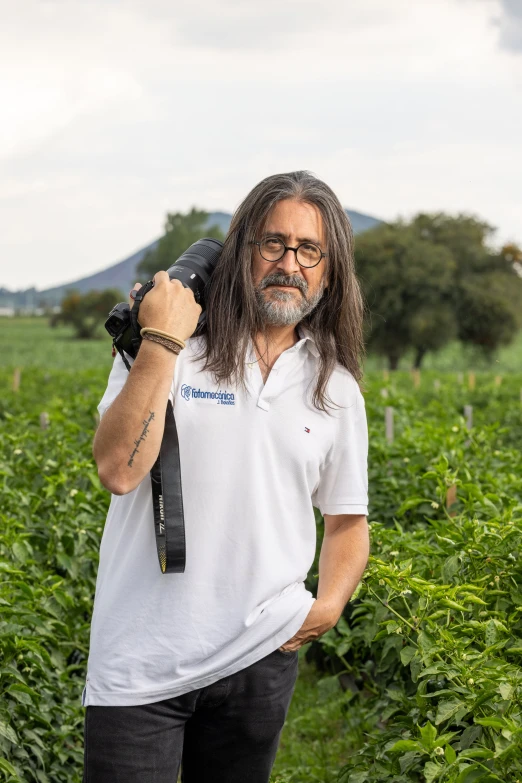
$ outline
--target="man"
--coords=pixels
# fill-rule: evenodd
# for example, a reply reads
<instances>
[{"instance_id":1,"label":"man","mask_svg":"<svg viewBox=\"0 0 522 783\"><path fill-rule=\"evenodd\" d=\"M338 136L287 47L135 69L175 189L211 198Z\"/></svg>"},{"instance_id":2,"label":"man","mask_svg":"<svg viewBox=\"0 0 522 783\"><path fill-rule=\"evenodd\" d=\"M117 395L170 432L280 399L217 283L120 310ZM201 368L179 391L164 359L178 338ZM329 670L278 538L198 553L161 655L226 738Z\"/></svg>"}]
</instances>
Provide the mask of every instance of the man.
<instances>
[{"instance_id":1,"label":"man","mask_svg":"<svg viewBox=\"0 0 522 783\"><path fill-rule=\"evenodd\" d=\"M145 339L129 374L117 356L99 410L101 419L92 448L102 482L113 494L101 545L84 703L85 707L85 783L174 783L181 765L182 783L268 783L297 676L299 648L334 627L361 577L368 558L367 501L367 429L364 400L359 388L363 306L354 270L352 232L343 208L329 187L306 171L268 177L253 189L236 211L212 280L208 300L206 333L193 337L201 310L191 291L159 271L140 307L140 323L187 342L178 357L163 345ZM167 401L172 400L179 438L187 555L185 573L161 574L156 554L149 473L159 451ZM313 505L324 515L325 533L320 555L317 599L303 585L315 557L316 531ZM232 404L222 405L199 392L226 391ZM129 460L146 421L148 433Z\"/></svg>"}]
</instances>

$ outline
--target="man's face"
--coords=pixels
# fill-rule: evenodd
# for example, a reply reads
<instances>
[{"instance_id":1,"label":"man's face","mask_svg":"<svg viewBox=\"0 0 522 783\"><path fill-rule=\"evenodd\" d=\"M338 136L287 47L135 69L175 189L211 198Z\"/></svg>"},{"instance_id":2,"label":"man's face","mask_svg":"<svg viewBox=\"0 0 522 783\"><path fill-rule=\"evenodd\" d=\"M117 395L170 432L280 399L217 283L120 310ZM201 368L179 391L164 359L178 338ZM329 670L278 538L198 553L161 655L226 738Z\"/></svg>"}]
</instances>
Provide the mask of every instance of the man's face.
<instances>
[{"instance_id":1,"label":"man's face","mask_svg":"<svg viewBox=\"0 0 522 783\"><path fill-rule=\"evenodd\" d=\"M324 258L315 266L311 268L300 267L294 251L287 250L281 259L274 262L265 260L261 255L258 246L254 246L252 268L253 280L258 308L265 323L277 326L294 325L298 323L315 308L321 298L326 287ZM322 251L326 252L326 240L322 217L316 206L292 199L286 199L278 202L269 214L265 227L256 238L257 242L268 236L277 236L289 247L296 247L303 242L312 242L318 245Z\"/></svg>"}]
</instances>

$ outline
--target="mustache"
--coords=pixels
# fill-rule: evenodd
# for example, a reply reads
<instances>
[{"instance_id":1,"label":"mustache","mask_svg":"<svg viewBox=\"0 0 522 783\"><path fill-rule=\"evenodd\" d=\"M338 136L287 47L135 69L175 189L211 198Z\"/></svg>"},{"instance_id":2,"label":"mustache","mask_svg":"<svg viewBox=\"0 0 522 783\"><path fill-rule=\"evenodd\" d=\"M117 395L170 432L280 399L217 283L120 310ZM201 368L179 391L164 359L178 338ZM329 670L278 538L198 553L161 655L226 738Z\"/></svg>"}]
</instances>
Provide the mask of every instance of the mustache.
<instances>
[{"instance_id":1,"label":"mustache","mask_svg":"<svg viewBox=\"0 0 522 783\"><path fill-rule=\"evenodd\" d=\"M284 286L292 287L291 286L296 287L304 293L306 290L306 284L302 280L275 275L271 275L266 278L261 282L260 286L260 290L261 290L271 285Z\"/></svg>"}]
</instances>

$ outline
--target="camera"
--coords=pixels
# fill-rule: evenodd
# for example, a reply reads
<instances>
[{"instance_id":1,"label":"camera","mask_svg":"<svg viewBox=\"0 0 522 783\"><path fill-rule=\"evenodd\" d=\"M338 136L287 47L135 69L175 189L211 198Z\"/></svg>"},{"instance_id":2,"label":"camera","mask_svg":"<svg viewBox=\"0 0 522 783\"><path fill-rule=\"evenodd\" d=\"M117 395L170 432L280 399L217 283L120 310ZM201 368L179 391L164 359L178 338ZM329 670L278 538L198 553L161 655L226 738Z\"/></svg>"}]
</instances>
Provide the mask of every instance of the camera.
<instances>
[{"instance_id":1,"label":"camera","mask_svg":"<svg viewBox=\"0 0 522 783\"><path fill-rule=\"evenodd\" d=\"M206 314L205 309L209 283L224 244L218 240L210 238L203 238L192 244L167 271L171 279L179 279L185 287L190 288L193 292L195 300L202 308L194 334L198 333L206 322ZM139 307L143 298L154 286L154 281L150 280L137 293L132 309L124 302L117 304L111 311L105 323L105 328L113 339L113 345L123 358L123 350L135 360L142 341L140 334L139 313Z\"/></svg>"}]
</instances>

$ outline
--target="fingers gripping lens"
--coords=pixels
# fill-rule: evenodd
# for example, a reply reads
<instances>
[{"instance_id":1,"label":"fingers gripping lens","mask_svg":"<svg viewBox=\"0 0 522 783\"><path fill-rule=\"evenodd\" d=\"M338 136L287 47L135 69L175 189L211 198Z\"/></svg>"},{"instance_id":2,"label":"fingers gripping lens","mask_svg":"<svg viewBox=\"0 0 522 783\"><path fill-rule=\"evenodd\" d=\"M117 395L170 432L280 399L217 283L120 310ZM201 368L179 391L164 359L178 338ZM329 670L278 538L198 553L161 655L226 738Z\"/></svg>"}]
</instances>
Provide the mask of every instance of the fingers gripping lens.
<instances>
[{"instance_id":1,"label":"fingers gripping lens","mask_svg":"<svg viewBox=\"0 0 522 783\"><path fill-rule=\"evenodd\" d=\"M301 243L297 248L289 247L278 237L267 237L260 242L255 242L251 243L258 246L261 255L265 260L273 262L280 260L288 249L295 252L299 264L304 267L312 267L317 265L320 261L322 257L326 257L326 254L322 252L319 246L310 242Z\"/></svg>"}]
</instances>

